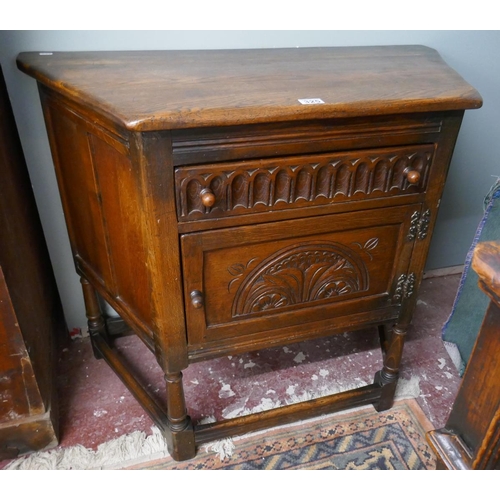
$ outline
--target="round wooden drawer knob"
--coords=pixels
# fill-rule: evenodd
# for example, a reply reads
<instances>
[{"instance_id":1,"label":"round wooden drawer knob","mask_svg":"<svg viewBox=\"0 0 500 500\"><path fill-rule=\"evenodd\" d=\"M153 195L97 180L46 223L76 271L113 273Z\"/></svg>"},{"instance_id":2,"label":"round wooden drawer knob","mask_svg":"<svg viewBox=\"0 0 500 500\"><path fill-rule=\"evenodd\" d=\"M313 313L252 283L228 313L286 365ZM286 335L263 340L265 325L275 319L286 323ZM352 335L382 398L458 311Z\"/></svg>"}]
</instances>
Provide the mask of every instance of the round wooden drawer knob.
<instances>
[{"instance_id":1,"label":"round wooden drawer knob","mask_svg":"<svg viewBox=\"0 0 500 500\"><path fill-rule=\"evenodd\" d=\"M216 200L214 193L208 188L201 190L201 198L202 204L206 207L212 207L214 204Z\"/></svg>"},{"instance_id":2,"label":"round wooden drawer knob","mask_svg":"<svg viewBox=\"0 0 500 500\"><path fill-rule=\"evenodd\" d=\"M406 178L409 183L414 185L419 183L421 176L420 172L419 172L415 170L408 170L406 173Z\"/></svg>"},{"instance_id":3,"label":"round wooden drawer knob","mask_svg":"<svg viewBox=\"0 0 500 500\"><path fill-rule=\"evenodd\" d=\"M200 290L193 290L190 294L191 298L191 302L194 308L199 309L203 307L203 296Z\"/></svg>"}]
</instances>

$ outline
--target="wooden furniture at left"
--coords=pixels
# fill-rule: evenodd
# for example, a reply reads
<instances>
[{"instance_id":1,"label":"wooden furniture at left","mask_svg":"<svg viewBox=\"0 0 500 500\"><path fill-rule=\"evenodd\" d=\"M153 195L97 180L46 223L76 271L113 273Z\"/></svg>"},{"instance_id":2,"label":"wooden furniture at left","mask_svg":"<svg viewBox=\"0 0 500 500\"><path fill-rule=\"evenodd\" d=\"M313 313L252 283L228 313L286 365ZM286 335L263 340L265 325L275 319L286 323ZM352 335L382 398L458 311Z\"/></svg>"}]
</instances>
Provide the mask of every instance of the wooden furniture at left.
<instances>
[{"instance_id":1,"label":"wooden furniture at left","mask_svg":"<svg viewBox=\"0 0 500 500\"><path fill-rule=\"evenodd\" d=\"M428 433L427 439L437 457L438 469L459 470L500 470L500 241L479 243L475 249L472 264L479 278L478 286L491 300L486 312L458 392L445 427Z\"/></svg>"},{"instance_id":2,"label":"wooden furniture at left","mask_svg":"<svg viewBox=\"0 0 500 500\"><path fill-rule=\"evenodd\" d=\"M3 75L0 68L0 300L0 459L14 458L21 454L53 447L58 444L58 425L56 392L54 372L57 359L55 349L56 337L65 333L66 329L59 297L28 173Z\"/></svg>"}]
</instances>

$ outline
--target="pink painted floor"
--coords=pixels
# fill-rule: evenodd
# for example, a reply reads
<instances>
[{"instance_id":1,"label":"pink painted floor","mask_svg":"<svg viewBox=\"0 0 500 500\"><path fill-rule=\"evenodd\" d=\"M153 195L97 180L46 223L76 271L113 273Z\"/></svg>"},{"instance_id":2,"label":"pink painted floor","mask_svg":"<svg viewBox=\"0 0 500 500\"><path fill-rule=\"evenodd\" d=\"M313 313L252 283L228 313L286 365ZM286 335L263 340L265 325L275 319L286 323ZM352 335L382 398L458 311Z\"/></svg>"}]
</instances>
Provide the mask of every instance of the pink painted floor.
<instances>
[{"instance_id":1,"label":"pink painted floor","mask_svg":"<svg viewBox=\"0 0 500 500\"><path fill-rule=\"evenodd\" d=\"M189 413L195 422L207 418L228 418L251 412L372 382L374 373L381 368L381 357L376 328L363 331L237 356L221 358L192 365L184 373L184 384ZM147 415L104 361L94 359L88 338L70 341L61 349L58 381L60 398L60 446L68 447L78 444L95 450L99 444L140 429L150 435L153 423ZM450 313L461 275L425 279L422 284L412 326L408 334L403 357L399 396L418 394L417 400L433 426L438 429L445 423L460 382L458 374L442 343L441 328ZM161 401L164 386L162 374L157 366L153 356L135 337L126 337L118 341L119 347ZM9 462L0 463L0 468Z\"/></svg>"}]
</instances>

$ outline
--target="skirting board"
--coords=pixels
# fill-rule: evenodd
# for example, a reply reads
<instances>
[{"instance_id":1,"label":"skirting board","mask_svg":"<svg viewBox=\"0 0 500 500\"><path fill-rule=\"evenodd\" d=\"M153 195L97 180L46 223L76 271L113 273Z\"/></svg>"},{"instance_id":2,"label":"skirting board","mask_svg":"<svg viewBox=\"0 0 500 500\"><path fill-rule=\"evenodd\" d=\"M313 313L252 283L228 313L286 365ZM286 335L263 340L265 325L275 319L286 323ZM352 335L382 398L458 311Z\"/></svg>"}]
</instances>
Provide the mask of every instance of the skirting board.
<instances>
[{"instance_id":1,"label":"skirting board","mask_svg":"<svg viewBox=\"0 0 500 500\"><path fill-rule=\"evenodd\" d=\"M423 275L423 279L435 278L440 277L459 274L462 274L464 269L464 265L460 265L456 266L453 266L442 268L425 271Z\"/></svg>"}]
</instances>

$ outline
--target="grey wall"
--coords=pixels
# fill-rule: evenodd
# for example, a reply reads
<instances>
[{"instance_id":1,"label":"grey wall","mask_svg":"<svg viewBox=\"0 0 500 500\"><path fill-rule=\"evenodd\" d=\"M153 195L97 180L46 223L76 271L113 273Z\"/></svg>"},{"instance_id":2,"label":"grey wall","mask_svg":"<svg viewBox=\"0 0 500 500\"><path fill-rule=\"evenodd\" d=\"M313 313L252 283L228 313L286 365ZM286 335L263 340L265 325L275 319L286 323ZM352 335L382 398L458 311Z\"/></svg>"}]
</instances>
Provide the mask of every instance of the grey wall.
<instances>
[{"instance_id":1,"label":"grey wall","mask_svg":"<svg viewBox=\"0 0 500 500\"><path fill-rule=\"evenodd\" d=\"M74 269L35 82L16 69L15 60L18 52L26 51L128 50L151 49L196 49L319 46L423 44L437 49L445 60L480 92L484 100L483 109L466 112L452 163L448 182L444 193L435 234L433 238L427 268L432 269L457 265L463 263L482 215L483 199L496 177L500 175L500 31L0 31L0 63L3 69L30 173L69 328L82 327L86 322L79 282Z\"/></svg>"}]
</instances>

